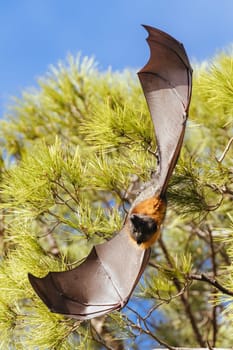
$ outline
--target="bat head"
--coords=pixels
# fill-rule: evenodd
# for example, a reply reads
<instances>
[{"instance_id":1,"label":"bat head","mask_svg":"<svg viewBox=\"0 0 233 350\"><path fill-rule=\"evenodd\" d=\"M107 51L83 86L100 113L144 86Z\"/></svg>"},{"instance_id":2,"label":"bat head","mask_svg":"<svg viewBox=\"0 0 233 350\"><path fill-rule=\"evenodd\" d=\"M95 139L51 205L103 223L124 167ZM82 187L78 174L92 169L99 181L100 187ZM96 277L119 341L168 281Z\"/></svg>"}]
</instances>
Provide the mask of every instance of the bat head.
<instances>
[{"instance_id":1,"label":"bat head","mask_svg":"<svg viewBox=\"0 0 233 350\"><path fill-rule=\"evenodd\" d=\"M148 242L151 238L156 232L158 227L156 222L153 218L143 214L131 214L130 217L131 228L130 233L131 237L136 241L139 246L141 243Z\"/></svg>"},{"instance_id":2,"label":"bat head","mask_svg":"<svg viewBox=\"0 0 233 350\"><path fill-rule=\"evenodd\" d=\"M129 226L129 232L130 236L142 249L146 249L156 242L159 237L160 233L160 227L164 219L166 210L166 198L157 197L153 196L145 199L132 208L128 218Z\"/></svg>"}]
</instances>

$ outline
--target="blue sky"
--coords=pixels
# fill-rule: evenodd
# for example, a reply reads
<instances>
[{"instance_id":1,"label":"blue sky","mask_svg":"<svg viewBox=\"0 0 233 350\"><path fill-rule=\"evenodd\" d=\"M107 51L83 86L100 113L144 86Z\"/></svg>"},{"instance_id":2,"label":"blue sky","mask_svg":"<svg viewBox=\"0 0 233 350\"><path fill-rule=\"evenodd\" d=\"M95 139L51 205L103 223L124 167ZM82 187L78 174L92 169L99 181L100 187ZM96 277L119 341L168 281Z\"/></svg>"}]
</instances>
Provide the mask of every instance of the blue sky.
<instances>
[{"instance_id":1,"label":"blue sky","mask_svg":"<svg viewBox=\"0 0 233 350\"><path fill-rule=\"evenodd\" d=\"M36 79L47 71L50 64L56 64L58 60L66 58L67 53L75 54L80 51L85 55L94 55L101 69L105 69L111 65L114 71L128 67L137 68L144 65L148 57L149 52L145 41L146 33L140 24L148 24L164 30L183 42L191 59L200 61L211 57L220 50L225 48L233 42L233 0L227 0L107 0L0 0L0 115L5 109L10 96L19 95L21 90L31 86L36 86Z\"/></svg>"}]
</instances>

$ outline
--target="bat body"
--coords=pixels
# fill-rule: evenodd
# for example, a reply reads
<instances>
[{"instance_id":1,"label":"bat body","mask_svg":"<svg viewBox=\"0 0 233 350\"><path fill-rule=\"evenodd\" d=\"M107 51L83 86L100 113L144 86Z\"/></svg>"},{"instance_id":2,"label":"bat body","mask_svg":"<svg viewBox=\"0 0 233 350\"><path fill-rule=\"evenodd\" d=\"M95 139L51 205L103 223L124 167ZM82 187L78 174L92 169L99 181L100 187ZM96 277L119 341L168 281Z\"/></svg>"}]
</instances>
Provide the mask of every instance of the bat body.
<instances>
[{"instance_id":1,"label":"bat body","mask_svg":"<svg viewBox=\"0 0 233 350\"><path fill-rule=\"evenodd\" d=\"M148 41L151 55L147 64L140 70L138 74L151 115L154 126L158 150L158 167L156 175L150 183L134 201L121 230L116 236L109 241L93 247L86 260L73 270L62 272L51 272L41 279L29 274L30 283L39 296L51 311L63 314L77 319L84 320L103 315L114 310L119 310L127 303L147 264L150 256L150 246L159 238L160 228L166 212L166 192L168 183L178 158L183 140L191 94L191 86L192 72L187 55L182 44L167 34L155 28L144 26L149 34Z\"/></svg>"}]
</instances>

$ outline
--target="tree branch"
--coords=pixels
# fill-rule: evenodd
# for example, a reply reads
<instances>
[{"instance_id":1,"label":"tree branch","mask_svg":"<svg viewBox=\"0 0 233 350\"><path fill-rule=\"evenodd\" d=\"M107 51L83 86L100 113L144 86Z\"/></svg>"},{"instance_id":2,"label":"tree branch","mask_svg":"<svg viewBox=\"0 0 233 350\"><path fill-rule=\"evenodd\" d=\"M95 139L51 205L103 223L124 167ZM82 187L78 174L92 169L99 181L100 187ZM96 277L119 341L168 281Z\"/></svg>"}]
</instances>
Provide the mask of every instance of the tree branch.
<instances>
[{"instance_id":1,"label":"tree branch","mask_svg":"<svg viewBox=\"0 0 233 350\"><path fill-rule=\"evenodd\" d=\"M148 335L152 338L158 343L163 346L167 349L171 350L175 350L176 349L172 346L171 346L164 341L159 338L152 333L149 329L146 321L137 311L128 306L126 307L136 315L138 319L138 323L136 324L125 315L124 316L130 324L132 328L134 328L140 331L140 333L143 333ZM145 328L145 329L141 326L141 322L142 322Z\"/></svg>"},{"instance_id":2,"label":"tree branch","mask_svg":"<svg viewBox=\"0 0 233 350\"><path fill-rule=\"evenodd\" d=\"M227 144L222 154L219 158L216 158L216 160L220 163L222 162L230 148L232 143L233 143L233 137L231 137L231 138Z\"/></svg>"},{"instance_id":3,"label":"tree branch","mask_svg":"<svg viewBox=\"0 0 233 350\"><path fill-rule=\"evenodd\" d=\"M207 225L207 230L209 234L210 245L211 255L212 269L214 278L216 277L217 273L217 268L216 255L213 238L212 232L211 228ZM217 306L215 302L212 309L212 325L213 333L212 342L212 346L215 346L217 339L218 328L217 319Z\"/></svg>"},{"instance_id":4,"label":"tree branch","mask_svg":"<svg viewBox=\"0 0 233 350\"><path fill-rule=\"evenodd\" d=\"M205 343L200 332L199 331L196 320L191 309L187 296L185 294L181 294L180 297L184 307L186 314L188 317L190 321L193 331L195 335L196 339L200 346L205 346ZM161 237L160 236L159 243L161 248L169 265L173 268L173 264L169 254L163 241ZM181 289L182 288L180 282L176 279L173 280L175 286L179 292Z\"/></svg>"},{"instance_id":5,"label":"tree branch","mask_svg":"<svg viewBox=\"0 0 233 350\"><path fill-rule=\"evenodd\" d=\"M233 297L233 291L230 290L221 285L217 280L207 276L207 275L203 273L201 274L192 274L188 275L188 278L192 280L203 281L207 282L208 283L213 286L224 294L228 295Z\"/></svg>"}]
</instances>

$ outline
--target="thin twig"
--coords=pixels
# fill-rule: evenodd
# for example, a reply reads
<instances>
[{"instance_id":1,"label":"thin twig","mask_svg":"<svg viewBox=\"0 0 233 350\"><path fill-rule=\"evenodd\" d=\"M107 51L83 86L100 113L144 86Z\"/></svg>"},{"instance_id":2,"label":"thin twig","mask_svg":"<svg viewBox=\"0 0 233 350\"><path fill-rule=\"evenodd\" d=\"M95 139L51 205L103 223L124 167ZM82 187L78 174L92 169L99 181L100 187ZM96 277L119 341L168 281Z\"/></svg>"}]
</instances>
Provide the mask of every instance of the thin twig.
<instances>
[{"instance_id":1,"label":"thin twig","mask_svg":"<svg viewBox=\"0 0 233 350\"><path fill-rule=\"evenodd\" d=\"M221 285L217 280L207 276L207 275L203 273L199 275L197 274L192 274L188 275L188 278L194 280L200 281L204 281L208 283L213 286L224 294L228 295L233 297L233 291L230 290Z\"/></svg>"},{"instance_id":2,"label":"thin twig","mask_svg":"<svg viewBox=\"0 0 233 350\"><path fill-rule=\"evenodd\" d=\"M74 195L73 197L73 195L67 188L64 184L65 183L62 183L58 181L54 180L55 181L51 181L54 183L64 190L73 200L78 206L80 204L77 198L76 199Z\"/></svg>"},{"instance_id":3,"label":"thin twig","mask_svg":"<svg viewBox=\"0 0 233 350\"><path fill-rule=\"evenodd\" d=\"M207 232L202 230L198 227L197 227L193 224L191 224L192 232L195 234L202 240L206 243L209 244L208 235L207 237L208 233ZM228 265L230 265L231 262L226 252L223 248L224 247L223 244L219 250L219 252L226 263ZM200 271L200 266L199 269Z\"/></svg>"},{"instance_id":4,"label":"thin twig","mask_svg":"<svg viewBox=\"0 0 233 350\"><path fill-rule=\"evenodd\" d=\"M146 334L152 338L158 343L166 348L170 350L174 350L176 349L172 346L171 346L164 341L159 338L152 333L149 329L146 321L137 311L128 306L126 307L137 316L139 324L134 323L133 321L129 319L126 315L124 315L127 320L131 325L131 327L136 329L140 331L140 333L142 333ZM145 328L146 329L142 328L141 324L140 323L142 322Z\"/></svg>"},{"instance_id":5,"label":"thin twig","mask_svg":"<svg viewBox=\"0 0 233 350\"><path fill-rule=\"evenodd\" d=\"M55 256L59 256L60 254L60 250L56 240L52 233L61 223L61 221L59 220L57 220L53 227L51 229L47 229L44 231L47 231L43 234L37 236L38 239L45 238L46 236L50 249L50 253ZM42 217L38 220L44 225L46 225Z\"/></svg>"},{"instance_id":6,"label":"thin twig","mask_svg":"<svg viewBox=\"0 0 233 350\"><path fill-rule=\"evenodd\" d=\"M227 144L222 154L219 158L216 158L216 160L220 163L222 162L230 148L232 143L233 143L233 137L231 137L231 138Z\"/></svg>"},{"instance_id":7,"label":"thin twig","mask_svg":"<svg viewBox=\"0 0 233 350\"><path fill-rule=\"evenodd\" d=\"M60 203L55 202L57 203L55 204L63 204L67 206L72 212L77 213L77 212L73 207L68 204L68 203L71 199L72 198L65 200L57 193L55 193L55 196L62 202Z\"/></svg>"},{"instance_id":8,"label":"thin twig","mask_svg":"<svg viewBox=\"0 0 233 350\"><path fill-rule=\"evenodd\" d=\"M212 231L210 227L207 224L207 228L209 235L210 243L211 257L213 276L215 278L217 274L217 271L216 254L213 239ZM217 320L217 307L216 302L213 306L212 311L212 327L213 331L212 344L213 348L215 346L217 338L218 327Z\"/></svg>"},{"instance_id":9,"label":"thin twig","mask_svg":"<svg viewBox=\"0 0 233 350\"><path fill-rule=\"evenodd\" d=\"M171 301L180 296L184 293L188 286L187 282L182 289L177 294L173 295L172 295L167 299L162 299L161 302L153 306L148 312L142 319L145 320L147 320L151 315L154 311L164 304L169 304Z\"/></svg>"},{"instance_id":10,"label":"thin twig","mask_svg":"<svg viewBox=\"0 0 233 350\"><path fill-rule=\"evenodd\" d=\"M104 340L100 335L96 329L93 325L94 324L90 324L91 327L90 328L91 333L93 340L99 344L99 345L103 346L108 350L112 350L112 347L109 347ZM95 332L95 336L94 334Z\"/></svg>"},{"instance_id":11,"label":"thin twig","mask_svg":"<svg viewBox=\"0 0 233 350\"><path fill-rule=\"evenodd\" d=\"M201 334L197 325L197 323L192 311L192 310L187 297L185 294L181 294L180 297L184 307L186 314L188 317L190 321L193 331L195 335L196 339L200 346L205 346L205 342ZM161 237L160 236L159 243L161 248L169 265L173 268L173 264L167 249ZM182 290L181 289L181 286L179 281L176 279L174 279L173 282L178 291Z\"/></svg>"},{"instance_id":12,"label":"thin twig","mask_svg":"<svg viewBox=\"0 0 233 350\"><path fill-rule=\"evenodd\" d=\"M47 236L52 234L53 232L61 223L60 221L57 221L55 225L50 229L46 231L46 233L36 236L39 238L43 238Z\"/></svg>"}]
</instances>

